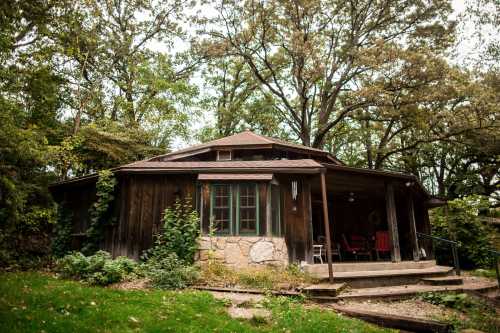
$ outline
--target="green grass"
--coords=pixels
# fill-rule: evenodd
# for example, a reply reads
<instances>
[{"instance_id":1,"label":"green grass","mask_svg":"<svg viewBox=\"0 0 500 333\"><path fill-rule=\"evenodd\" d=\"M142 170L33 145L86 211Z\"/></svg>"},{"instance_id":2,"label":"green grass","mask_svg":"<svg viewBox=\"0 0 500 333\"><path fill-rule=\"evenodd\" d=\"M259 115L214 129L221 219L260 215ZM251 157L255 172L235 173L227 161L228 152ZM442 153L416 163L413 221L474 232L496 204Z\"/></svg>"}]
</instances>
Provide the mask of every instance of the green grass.
<instances>
[{"instance_id":1,"label":"green grass","mask_svg":"<svg viewBox=\"0 0 500 333\"><path fill-rule=\"evenodd\" d=\"M242 321L231 319L226 313L224 302L216 300L208 293L191 291L170 292L162 291L127 291L98 287L89 287L78 282L61 280L45 274L33 272L29 273L0 273L0 332L129 332L133 331L148 332L325 332L388 332L358 320L349 319L328 311L316 309L307 309L301 304L281 298L271 299L267 304L273 315L269 321L262 320Z\"/></svg>"}]
</instances>

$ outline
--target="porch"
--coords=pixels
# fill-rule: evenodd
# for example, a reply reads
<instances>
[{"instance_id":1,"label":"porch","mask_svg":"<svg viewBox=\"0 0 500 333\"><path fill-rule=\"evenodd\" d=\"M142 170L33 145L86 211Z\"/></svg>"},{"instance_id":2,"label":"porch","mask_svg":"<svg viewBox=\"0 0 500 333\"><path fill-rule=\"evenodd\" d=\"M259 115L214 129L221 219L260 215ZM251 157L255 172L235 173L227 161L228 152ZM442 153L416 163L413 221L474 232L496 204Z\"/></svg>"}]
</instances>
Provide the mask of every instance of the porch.
<instances>
[{"instance_id":1,"label":"porch","mask_svg":"<svg viewBox=\"0 0 500 333\"><path fill-rule=\"evenodd\" d=\"M411 283L420 279L416 276L447 274L452 270L448 267L436 266L433 256L432 242L417 237L417 233L430 233L430 224L428 215L429 201L430 197L412 175L399 174L337 166L326 165L326 171L311 179L311 233L312 241L306 268L311 273L318 274L322 277L335 275L335 281L350 281L362 277L383 280L382 276L395 280L395 276L403 283Z\"/></svg>"}]
</instances>

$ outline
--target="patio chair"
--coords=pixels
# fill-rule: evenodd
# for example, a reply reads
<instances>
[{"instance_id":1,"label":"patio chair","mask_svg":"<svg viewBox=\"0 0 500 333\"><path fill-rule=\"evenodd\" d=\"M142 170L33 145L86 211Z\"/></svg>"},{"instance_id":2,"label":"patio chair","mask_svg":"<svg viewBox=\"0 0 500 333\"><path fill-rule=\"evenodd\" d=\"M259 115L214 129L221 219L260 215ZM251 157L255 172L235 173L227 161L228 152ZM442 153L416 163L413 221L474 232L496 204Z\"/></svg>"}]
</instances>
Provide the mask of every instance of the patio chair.
<instances>
[{"instance_id":1,"label":"patio chair","mask_svg":"<svg viewBox=\"0 0 500 333\"><path fill-rule=\"evenodd\" d=\"M353 240L352 244L349 243L345 235L346 234L342 234L342 240L344 251L354 256L354 257L357 262L359 256L364 256L368 257L371 262L372 256L371 250L367 248L366 244L366 240L363 236L355 235L351 236L352 240Z\"/></svg>"},{"instance_id":2,"label":"patio chair","mask_svg":"<svg viewBox=\"0 0 500 333\"><path fill-rule=\"evenodd\" d=\"M341 251L340 244L337 243L332 241L331 247L332 257L337 256L339 259L339 261L342 261L342 256ZM326 245L326 240L324 236L319 236L318 239L318 244L325 245ZM325 259L327 254L326 252L326 248L325 246L323 254L325 255Z\"/></svg>"},{"instance_id":3,"label":"patio chair","mask_svg":"<svg viewBox=\"0 0 500 333\"><path fill-rule=\"evenodd\" d=\"M324 249L324 245L320 244L314 244L313 247L313 263L315 259L319 259L320 263L323 264L323 255L325 255Z\"/></svg>"},{"instance_id":4,"label":"patio chair","mask_svg":"<svg viewBox=\"0 0 500 333\"><path fill-rule=\"evenodd\" d=\"M380 260L380 255L383 254L390 254L389 233L386 231L377 231L375 235L375 249L377 260Z\"/></svg>"}]
</instances>

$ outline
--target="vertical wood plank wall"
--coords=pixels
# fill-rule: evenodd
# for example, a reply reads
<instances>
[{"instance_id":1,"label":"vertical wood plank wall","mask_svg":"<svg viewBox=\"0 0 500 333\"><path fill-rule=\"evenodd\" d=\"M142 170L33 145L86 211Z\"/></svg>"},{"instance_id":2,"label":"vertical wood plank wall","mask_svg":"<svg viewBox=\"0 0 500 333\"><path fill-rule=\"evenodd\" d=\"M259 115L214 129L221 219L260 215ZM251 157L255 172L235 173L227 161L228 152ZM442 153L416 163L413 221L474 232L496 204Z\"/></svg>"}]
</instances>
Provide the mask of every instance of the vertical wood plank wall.
<instances>
[{"instance_id":1,"label":"vertical wood plank wall","mask_svg":"<svg viewBox=\"0 0 500 333\"><path fill-rule=\"evenodd\" d=\"M176 175L131 175L121 177L116 201L120 206L118 219L113 228L109 228L106 232L103 249L110 252L115 256L128 256L134 258L139 258L143 251L151 247L153 240L153 234L161 228L163 211L174 203L177 197L182 198L190 196L194 207L196 176Z\"/></svg>"},{"instance_id":2,"label":"vertical wood plank wall","mask_svg":"<svg viewBox=\"0 0 500 333\"><path fill-rule=\"evenodd\" d=\"M310 182L308 178L298 176L294 177L286 176L282 176L279 180L282 191L281 195L283 202L284 234L290 262L297 262L304 261L311 262L312 258L312 241L310 208L311 204ZM291 182L295 180L298 182L298 193L297 200L293 200L292 195Z\"/></svg>"}]
</instances>

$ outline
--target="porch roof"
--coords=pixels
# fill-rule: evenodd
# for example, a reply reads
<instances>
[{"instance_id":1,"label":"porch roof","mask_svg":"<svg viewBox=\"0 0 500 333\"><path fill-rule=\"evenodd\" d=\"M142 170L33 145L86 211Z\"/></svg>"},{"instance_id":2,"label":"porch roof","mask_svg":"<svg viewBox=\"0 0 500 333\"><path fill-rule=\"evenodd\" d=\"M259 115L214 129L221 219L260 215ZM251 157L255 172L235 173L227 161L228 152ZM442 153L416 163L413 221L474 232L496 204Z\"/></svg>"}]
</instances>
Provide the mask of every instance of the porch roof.
<instances>
[{"instance_id":1,"label":"porch roof","mask_svg":"<svg viewBox=\"0 0 500 333\"><path fill-rule=\"evenodd\" d=\"M268 181L273 179L273 174L271 173L242 174L238 173L224 174L216 173L207 173L198 175L198 180L261 180Z\"/></svg>"}]
</instances>

